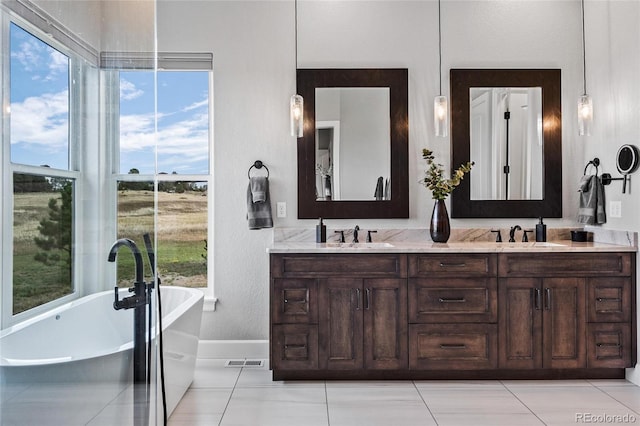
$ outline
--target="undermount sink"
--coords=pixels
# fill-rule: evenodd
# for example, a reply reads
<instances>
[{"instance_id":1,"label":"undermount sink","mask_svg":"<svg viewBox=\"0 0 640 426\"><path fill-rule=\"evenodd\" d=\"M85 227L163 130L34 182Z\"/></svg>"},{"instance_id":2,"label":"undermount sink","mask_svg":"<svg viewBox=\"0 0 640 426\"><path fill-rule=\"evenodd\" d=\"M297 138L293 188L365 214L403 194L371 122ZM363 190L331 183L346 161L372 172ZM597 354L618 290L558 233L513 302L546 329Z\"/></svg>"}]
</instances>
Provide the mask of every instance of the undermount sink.
<instances>
[{"instance_id":1,"label":"undermount sink","mask_svg":"<svg viewBox=\"0 0 640 426\"><path fill-rule=\"evenodd\" d=\"M353 243L349 243L327 242L325 247L338 248L346 248L361 249L365 249L370 248L368 249L390 248L395 247L391 244L386 242L375 242Z\"/></svg>"},{"instance_id":2,"label":"undermount sink","mask_svg":"<svg viewBox=\"0 0 640 426\"><path fill-rule=\"evenodd\" d=\"M536 242L538 241L532 243L533 248L534 247L563 247L567 245L563 244L550 242Z\"/></svg>"}]
</instances>

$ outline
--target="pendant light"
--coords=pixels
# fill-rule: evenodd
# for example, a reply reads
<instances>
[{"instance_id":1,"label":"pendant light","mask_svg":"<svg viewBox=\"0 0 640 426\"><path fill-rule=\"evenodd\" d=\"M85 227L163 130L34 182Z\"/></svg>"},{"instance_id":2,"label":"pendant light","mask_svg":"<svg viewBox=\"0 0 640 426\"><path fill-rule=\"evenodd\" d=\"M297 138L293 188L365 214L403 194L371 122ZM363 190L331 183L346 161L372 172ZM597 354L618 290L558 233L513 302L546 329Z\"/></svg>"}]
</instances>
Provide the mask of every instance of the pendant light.
<instances>
[{"instance_id":1,"label":"pendant light","mask_svg":"<svg viewBox=\"0 0 640 426\"><path fill-rule=\"evenodd\" d=\"M303 112L303 97L296 93L290 98L290 119L291 135L299 138L303 136L303 123L304 119ZM297 75L298 59L297 57L298 53L298 23L297 0L294 0L295 10L295 55L296 73Z\"/></svg>"},{"instance_id":2,"label":"pendant light","mask_svg":"<svg viewBox=\"0 0 640 426\"><path fill-rule=\"evenodd\" d=\"M441 0L438 0L438 36L439 58L439 96L435 97L434 102L434 120L435 134L436 136L445 137L448 135L448 104L446 96L442 96L442 76L441 29Z\"/></svg>"},{"instance_id":3,"label":"pendant light","mask_svg":"<svg viewBox=\"0 0 640 426\"><path fill-rule=\"evenodd\" d=\"M593 118L593 106L591 97L587 94L586 85L586 54L585 31L584 0L581 0L582 24L582 36L583 58L583 95L578 98L578 131L580 136L590 136L591 132L591 125Z\"/></svg>"}]
</instances>

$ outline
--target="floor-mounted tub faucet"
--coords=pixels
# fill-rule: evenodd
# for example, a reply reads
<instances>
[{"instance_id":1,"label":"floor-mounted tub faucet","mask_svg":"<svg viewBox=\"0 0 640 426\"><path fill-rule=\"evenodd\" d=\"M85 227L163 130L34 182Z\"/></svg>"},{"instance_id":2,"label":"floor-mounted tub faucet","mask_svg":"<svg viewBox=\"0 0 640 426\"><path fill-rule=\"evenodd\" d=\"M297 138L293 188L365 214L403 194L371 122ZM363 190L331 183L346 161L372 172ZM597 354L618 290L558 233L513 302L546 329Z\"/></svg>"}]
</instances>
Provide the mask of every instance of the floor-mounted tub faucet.
<instances>
[{"instance_id":1,"label":"floor-mounted tub faucet","mask_svg":"<svg viewBox=\"0 0 640 426\"><path fill-rule=\"evenodd\" d=\"M151 302L147 289L147 285L144 281L144 267L142 255L136 244L131 239L119 239L111 247L108 257L108 262L115 262L119 248L123 246L128 247L134 256L135 264L135 281L133 289L133 295L119 300L119 287L115 286L115 292L114 309L134 309L133 329L134 333L133 363L134 395L134 424L138 426L147 425L149 416L149 365L147 357L147 344L145 336L147 330L146 313L146 306ZM152 339L149 335L149 345Z\"/></svg>"}]
</instances>

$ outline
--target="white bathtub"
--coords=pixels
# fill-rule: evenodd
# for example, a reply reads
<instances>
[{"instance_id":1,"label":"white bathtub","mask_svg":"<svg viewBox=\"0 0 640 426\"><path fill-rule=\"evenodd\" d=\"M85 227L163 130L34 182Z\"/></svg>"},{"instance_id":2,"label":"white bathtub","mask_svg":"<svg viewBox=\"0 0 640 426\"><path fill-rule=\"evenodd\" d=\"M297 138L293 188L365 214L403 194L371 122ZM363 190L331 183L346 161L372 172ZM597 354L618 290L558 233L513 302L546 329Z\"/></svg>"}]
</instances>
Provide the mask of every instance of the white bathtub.
<instances>
[{"instance_id":1,"label":"white bathtub","mask_svg":"<svg viewBox=\"0 0 640 426\"><path fill-rule=\"evenodd\" d=\"M0 332L0 386L29 383L119 383L124 390L132 381L133 309L116 311L113 307L114 296L112 291L105 291L79 299L23 322ZM161 287L163 322L165 381L167 396L167 410L171 413L193 380L202 312L203 294L201 290L178 287ZM130 295L123 289L120 298Z\"/></svg>"}]
</instances>

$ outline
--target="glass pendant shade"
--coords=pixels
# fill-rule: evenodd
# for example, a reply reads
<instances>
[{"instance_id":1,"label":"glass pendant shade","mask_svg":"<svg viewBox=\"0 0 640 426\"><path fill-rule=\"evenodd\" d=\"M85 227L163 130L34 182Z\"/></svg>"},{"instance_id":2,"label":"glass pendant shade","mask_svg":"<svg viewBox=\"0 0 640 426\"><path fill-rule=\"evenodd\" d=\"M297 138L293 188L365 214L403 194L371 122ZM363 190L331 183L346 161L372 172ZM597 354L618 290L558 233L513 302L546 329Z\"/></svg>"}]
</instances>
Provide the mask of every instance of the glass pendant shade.
<instances>
[{"instance_id":1,"label":"glass pendant shade","mask_svg":"<svg viewBox=\"0 0 640 426\"><path fill-rule=\"evenodd\" d=\"M590 96L585 94L579 98L578 103L578 128L580 136L591 136L591 126L593 118L593 109L592 100Z\"/></svg>"},{"instance_id":2,"label":"glass pendant shade","mask_svg":"<svg viewBox=\"0 0 640 426\"><path fill-rule=\"evenodd\" d=\"M448 104L446 96L436 96L434 102L434 120L435 134L436 136L445 137L448 135Z\"/></svg>"},{"instance_id":3,"label":"glass pendant shade","mask_svg":"<svg viewBox=\"0 0 640 426\"><path fill-rule=\"evenodd\" d=\"M291 97L290 104L290 113L291 135L299 138L303 136L303 123L304 119L303 114L303 97L297 94Z\"/></svg>"}]
</instances>

